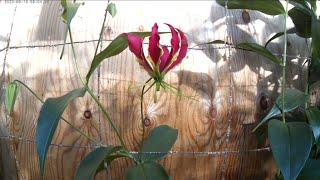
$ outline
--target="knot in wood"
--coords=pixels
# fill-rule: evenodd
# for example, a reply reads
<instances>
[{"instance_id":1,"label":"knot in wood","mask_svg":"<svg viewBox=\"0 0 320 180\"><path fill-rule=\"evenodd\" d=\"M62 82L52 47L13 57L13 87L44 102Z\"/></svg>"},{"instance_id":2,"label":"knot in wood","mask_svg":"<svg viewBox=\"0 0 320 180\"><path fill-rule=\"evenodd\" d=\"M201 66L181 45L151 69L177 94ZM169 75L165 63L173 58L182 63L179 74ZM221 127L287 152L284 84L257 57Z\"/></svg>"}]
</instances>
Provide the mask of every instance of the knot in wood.
<instances>
[{"instance_id":1,"label":"knot in wood","mask_svg":"<svg viewBox=\"0 0 320 180\"><path fill-rule=\"evenodd\" d=\"M208 113L210 119L215 119L217 115L217 109L214 107L210 107Z\"/></svg>"},{"instance_id":2,"label":"knot in wood","mask_svg":"<svg viewBox=\"0 0 320 180\"><path fill-rule=\"evenodd\" d=\"M291 44L288 40L287 42L287 47L290 47L291 45Z\"/></svg>"},{"instance_id":3,"label":"knot in wood","mask_svg":"<svg viewBox=\"0 0 320 180\"><path fill-rule=\"evenodd\" d=\"M248 12L249 11L243 10L242 13L242 18L244 23L247 24L250 22L250 16Z\"/></svg>"},{"instance_id":4,"label":"knot in wood","mask_svg":"<svg viewBox=\"0 0 320 180\"><path fill-rule=\"evenodd\" d=\"M145 118L144 121L144 126L146 127L150 126L151 122L149 118Z\"/></svg>"},{"instance_id":5,"label":"knot in wood","mask_svg":"<svg viewBox=\"0 0 320 180\"><path fill-rule=\"evenodd\" d=\"M111 27L109 26L108 25L105 29L105 33L108 34L112 34L113 31Z\"/></svg>"},{"instance_id":6,"label":"knot in wood","mask_svg":"<svg viewBox=\"0 0 320 180\"><path fill-rule=\"evenodd\" d=\"M86 110L83 115L85 115L83 116L87 119L90 119L92 115L92 114L90 110Z\"/></svg>"},{"instance_id":7,"label":"knot in wood","mask_svg":"<svg viewBox=\"0 0 320 180\"><path fill-rule=\"evenodd\" d=\"M141 32L145 31L145 29L143 25L139 25L138 30Z\"/></svg>"},{"instance_id":8,"label":"knot in wood","mask_svg":"<svg viewBox=\"0 0 320 180\"><path fill-rule=\"evenodd\" d=\"M259 106L260 104L260 107L262 110L266 110L268 107L268 98L264 95L262 95L260 99Z\"/></svg>"}]
</instances>

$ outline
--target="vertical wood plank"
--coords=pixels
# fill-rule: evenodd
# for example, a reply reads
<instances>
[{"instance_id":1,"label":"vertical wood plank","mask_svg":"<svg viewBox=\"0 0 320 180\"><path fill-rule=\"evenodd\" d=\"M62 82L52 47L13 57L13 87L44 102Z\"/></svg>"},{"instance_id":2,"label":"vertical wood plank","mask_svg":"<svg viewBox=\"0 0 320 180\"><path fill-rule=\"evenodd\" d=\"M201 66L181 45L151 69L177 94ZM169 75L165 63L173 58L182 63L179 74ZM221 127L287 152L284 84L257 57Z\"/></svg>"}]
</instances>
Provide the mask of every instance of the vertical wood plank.
<instances>
[{"instance_id":1,"label":"vertical wood plank","mask_svg":"<svg viewBox=\"0 0 320 180\"><path fill-rule=\"evenodd\" d=\"M8 44L11 28L11 26L14 20L15 4L6 5L5 2L0 2L0 14L1 18L0 41L0 98L0 136L6 137L10 134L9 128L9 124L10 118L7 114L5 106L5 81L6 77L5 76L6 66L5 62L6 54L6 48ZM12 141L9 139L0 139L0 179L7 179L14 180L18 178L18 172L16 167L16 163L14 157L15 153L12 147Z\"/></svg>"}]
</instances>

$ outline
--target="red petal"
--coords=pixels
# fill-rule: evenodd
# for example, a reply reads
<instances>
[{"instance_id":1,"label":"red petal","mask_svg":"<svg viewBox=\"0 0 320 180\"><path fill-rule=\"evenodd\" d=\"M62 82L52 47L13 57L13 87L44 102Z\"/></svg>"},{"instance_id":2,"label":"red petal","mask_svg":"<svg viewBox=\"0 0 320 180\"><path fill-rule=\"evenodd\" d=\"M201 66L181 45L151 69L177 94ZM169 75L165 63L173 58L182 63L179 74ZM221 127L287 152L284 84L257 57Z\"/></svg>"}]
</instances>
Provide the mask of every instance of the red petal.
<instances>
[{"instance_id":1,"label":"red petal","mask_svg":"<svg viewBox=\"0 0 320 180\"><path fill-rule=\"evenodd\" d=\"M149 49L148 47L149 54L151 58L155 64L156 66L158 62L161 54L161 50L159 46L159 43L160 37L158 33L158 24L157 26L156 22L152 28L152 30L151 35L149 39Z\"/></svg>"},{"instance_id":2,"label":"red petal","mask_svg":"<svg viewBox=\"0 0 320 180\"><path fill-rule=\"evenodd\" d=\"M130 51L136 55L139 59L143 60L145 59L143 50L142 46L143 38L141 38L138 36L134 34L128 34L128 43Z\"/></svg>"},{"instance_id":3,"label":"red petal","mask_svg":"<svg viewBox=\"0 0 320 180\"><path fill-rule=\"evenodd\" d=\"M136 55L139 60L139 64L145 68L149 73L150 69L152 72L152 69L148 62L147 61L144 55L142 43L143 43L143 38L140 37L134 34L128 34L128 40L129 50Z\"/></svg>"},{"instance_id":4,"label":"red petal","mask_svg":"<svg viewBox=\"0 0 320 180\"><path fill-rule=\"evenodd\" d=\"M178 55L176 60L172 63L168 69L168 71L169 71L177 65L181 63L182 59L186 56L188 48L188 40L187 38L181 30L177 29L178 33L179 32L181 39L181 47Z\"/></svg>"},{"instance_id":5,"label":"red petal","mask_svg":"<svg viewBox=\"0 0 320 180\"><path fill-rule=\"evenodd\" d=\"M167 62L171 60L172 59L168 59L170 54L168 48L166 46L162 46L163 54L160 58L161 61L160 66L160 73L165 69Z\"/></svg>"},{"instance_id":6,"label":"red petal","mask_svg":"<svg viewBox=\"0 0 320 180\"><path fill-rule=\"evenodd\" d=\"M165 24L168 25L171 31L172 35L171 43L172 47L171 52L173 57L176 53L177 53L180 47L179 44L180 44L180 40L177 32L173 26L169 24Z\"/></svg>"},{"instance_id":7,"label":"red petal","mask_svg":"<svg viewBox=\"0 0 320 180\"><path fill-rule=\"evenodd\" d=\"M180 47L180 39L178 33L172 25L168 24L166 24L170 29L172 34L171 43L171 47L172 45L170 52L170 53L167 58L168 59L163 66L163 69L169 68L168 67L170 64L174 55L177 53ZM168 71L167 69L166 71ZM161 70L160 72L162 72Z\"/></svg>"}]
</instances>

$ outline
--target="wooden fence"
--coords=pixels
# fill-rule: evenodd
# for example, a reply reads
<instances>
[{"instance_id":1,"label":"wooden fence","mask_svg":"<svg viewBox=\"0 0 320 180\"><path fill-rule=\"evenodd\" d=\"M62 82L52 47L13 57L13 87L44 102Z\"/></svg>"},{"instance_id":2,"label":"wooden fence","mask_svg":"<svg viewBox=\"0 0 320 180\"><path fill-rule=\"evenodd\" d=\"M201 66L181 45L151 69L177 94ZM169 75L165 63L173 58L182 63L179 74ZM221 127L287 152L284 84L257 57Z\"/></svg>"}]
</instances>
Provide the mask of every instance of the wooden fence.
<instances>
[{"instance_id":1,"label":"wooden fence","mask_svg":"<svg viewBox=\"0 0 320 180\"><path fill-rule=\"evenodd\" d=\"M149 31L155 22L159 23L161 31L168 31L163 23L168 23L180 28L188 34L190 43L187 56L183 63L166 75L166 81L181 89L186 95L196 96L197 100L179 99L175 94L159 92L158 101L154 104L152 93L146 94L144 114L150 121L147 131L160 124L166 124L179 129L179 136L176 144L172 149L177 154L170 154L161 162L174 180L187 179L272 179L277 168L268 149L259 149L255 135L251 133L256 124L270 109L281 87L279 80L281 76L280 69L277 65L258 55L237 49L214 45L198 46L193 45L219 39L235 43L246 42L256 42L263 45L275 33L283 30L283 16L266 16L257 12L241 10L227 10L211 1L115 1L118 12L115 18L107 17L107 25L104 31L102 44L105 48L119 33L134 31ZM66 26L60 16L63 10L58 1L45 1L41 3L14 3L10 4L5 1L0 1L0 55L1 85L17 79L25 83L43 99L60 96L77 87L82 85L76 73L75 66L70 47L66 47L63 59L59 60ZM94 73L90 86L106 107L128 146L133 150L137 150L142 131L140 123L140 89L132 87L147 80L148 76L139 66L127 49L124 53L104 61L99 70ZM21 86L13 114L9 115L5 110L3 89L1 89L0 144L0 179L39 179L39 164L35 146L35 129L41 104L29 91ZM81 160L91 149L85 147L93 145L64 122L60 122L47 156L45 175L45 179L72 179ZM103 1L85 1L85 5L81 6L71 25L77 53L82 74L86 75L93 57L104 15L107 3ZM115 134L89 95L72 102L62 115L84 132L106 144L119 145ZM304 39L289 35L288 46L289 61L287 71L287 86L302 89L304 83L303 79L305 74L302 65L308 55L307 45ZM126 167L133 164L123 159L113 163L108 169L110 179L123 179ZM283 51L282 37L268 45L272 52L281 55ZM106 171L102 171L95 179L105 179ZM169 43L169 37L165 34L161 43ZM84 117L85 112L91 112L91 117Z\"/></svg>"}]
</instances>

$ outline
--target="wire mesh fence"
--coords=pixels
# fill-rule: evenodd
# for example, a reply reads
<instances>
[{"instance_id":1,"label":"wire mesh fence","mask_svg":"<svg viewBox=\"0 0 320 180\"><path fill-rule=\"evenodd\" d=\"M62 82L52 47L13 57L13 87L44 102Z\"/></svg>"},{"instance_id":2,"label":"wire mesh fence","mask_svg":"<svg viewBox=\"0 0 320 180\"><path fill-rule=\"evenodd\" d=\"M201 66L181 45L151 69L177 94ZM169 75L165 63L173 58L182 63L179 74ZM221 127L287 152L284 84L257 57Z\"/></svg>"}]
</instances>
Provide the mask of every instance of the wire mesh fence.
<instances>
[{"instance_id":1,"label":"wire mesh fence","mask_svg":"<svg viewBox=\"0 0 320 180\"><path fill-rule=\"evenodd\" d=\"M146 154L165 154L167 153L173 155L208 155L215 156L219 155L224 156L224 160L222 166L224 171L226 167L226 155L231 154L236 154L257 152L261 152L270 151L269 147L253 149L235 150L230 149L228 145L231 131L232 131L231 126L232 114L233 92L232 71L232 67L230 62L228 66L229 74L229 91L227 117L228 121L228 125L226 134L225 145L225 151L180 151L158 152L142 152ZM64 45L64 43L37 45L13 46L10 45L10 41L12 30L14 26L14 17L13 15L9 36L6 47L0 50L0 52L4 52L5 54L3 62L3 74L6 74L6 67L7 55L10 50L22 49L43 48L56 48ZM221 45L204 45L189 47L189 51L217 50L225 50L227 55L227 61L230 61L231 56L230 49L240 49L235 46L230 44L232 41L228 35L230 30L227 27L225 35L225 44ZM35 140L22 137L18 137L9 132L9 135L1 136L0 135L0 139L9 140L15 141L13 140L23 141L29 143L35 143ZM84 146L61 144L52 144L49 146L60 148L78 148L93 149L99 146ZM111 42L113 39L107 39L103 38L100 40L93 40L75 41L74 44L83 44L101 41L102 42ZM97 70L98 76L96 76L98 82L97 93L98 98L100 98L101 88L100 79L101 81L101 76L100 76L102 72L99 69ZM100 120L101 114L99 110L98 122L99 128L99 138L100 142L102 141L101 134L101 124ZM294 55L286 55L289 57L306 60L311 59L308 57L302 57ZM229 16L228 11L226 6L225 14L225 18ZM228 17L225 22L225 26L228 27L230 22L228 22ZM16 163L19 171L19 162L15 156ZM135 154L142 153L136 151L132 151L129 153ZM5 93L5 88L3 84L2 91L3 92L2 97ZM282 54L273 54L277 56L282 56ZM21 174L22 179L24 179L23 175Z\"/></svg>"}]
</instances>

